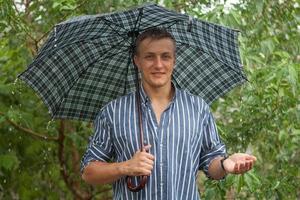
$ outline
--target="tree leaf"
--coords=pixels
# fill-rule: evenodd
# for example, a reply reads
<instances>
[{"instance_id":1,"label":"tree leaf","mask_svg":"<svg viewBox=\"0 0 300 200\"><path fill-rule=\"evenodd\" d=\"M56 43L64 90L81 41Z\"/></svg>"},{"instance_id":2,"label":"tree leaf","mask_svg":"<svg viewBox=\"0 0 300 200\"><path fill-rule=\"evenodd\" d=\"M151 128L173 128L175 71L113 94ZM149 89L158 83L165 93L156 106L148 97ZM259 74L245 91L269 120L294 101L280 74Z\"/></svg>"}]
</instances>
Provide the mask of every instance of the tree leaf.
<instances>
[{"instance_id":1,"label":"tree leaf","mask_svg":"<svg viewBox=\"0 0 300 200\"><path fill-rule=\"evenodd\" d=\"M295 96L296 96L297 88L299 83L298 79L298 75L295 67L297 66L295 65L289 65L288 68L288 80L292 87L292 91L294 95ZM300 65L298 66L299 68L300 66Z\"/></svg>"},{"instance_id":2,"label":"tree leaf","mask_svg":"<svg viewBox=\"0 0 300 200\"><path fill-rule=\"evenodd\" d=\"M241 190L244 185L244 175L238 175L238 185L237 190L239 194Z\"/></svg>"},{"instance_id":3,"label":"tree leaf","mask_svg":"<svg viewBox=\"0 0 300 200\"><path fill-rule=\"evenodd\" d=\"M11 170L10 171L14 169L18 168L19 162L18 157L17 159L16 155L12 154L7 154L3 155L0 155L0 167L1 167L7 170Z\"/></svg>"},{"instance_id":4,"label":"tree leaf","mask_svg":"<svg viewBox=\"0 0 300 200\"><path fill-rule=\"evenodd\" d=\"M262 14L264 6L264 1L258 0L257 2L256 0L255 6L256 4L256 9L258 14Z\"/></svg>"}]
</instances>

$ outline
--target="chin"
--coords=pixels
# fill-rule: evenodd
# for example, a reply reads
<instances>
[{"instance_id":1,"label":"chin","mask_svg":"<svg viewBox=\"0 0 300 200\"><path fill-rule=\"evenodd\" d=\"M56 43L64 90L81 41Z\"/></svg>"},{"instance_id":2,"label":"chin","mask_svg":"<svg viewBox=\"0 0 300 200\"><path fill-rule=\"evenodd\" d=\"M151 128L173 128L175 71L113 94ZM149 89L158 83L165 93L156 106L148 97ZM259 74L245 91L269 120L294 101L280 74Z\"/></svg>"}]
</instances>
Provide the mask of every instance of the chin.
<instances>
[{"instance_id":1,"label":"chin","mask_svg":"<svg viewBox=\"0 0 300 200\"><path fill-rule=\"evenodd\" d=\"M155 82L150 85L153 87L158 88L166 86L168 84L165 82Z\"/></svg>"},{"instance_id":2,"label":"chin","mask_svg":"<svg viewBox=\"0 0 300 200\"><path fill-rule=\"evenodd\" d=\"M145 81L150 87L155 88L160 88L168 85L170 83L168 82L172 82L168 79L166 80L165 78L161 79L162 78L153 78L151 79L145 80Z\"/></svg>"}]
</instances>

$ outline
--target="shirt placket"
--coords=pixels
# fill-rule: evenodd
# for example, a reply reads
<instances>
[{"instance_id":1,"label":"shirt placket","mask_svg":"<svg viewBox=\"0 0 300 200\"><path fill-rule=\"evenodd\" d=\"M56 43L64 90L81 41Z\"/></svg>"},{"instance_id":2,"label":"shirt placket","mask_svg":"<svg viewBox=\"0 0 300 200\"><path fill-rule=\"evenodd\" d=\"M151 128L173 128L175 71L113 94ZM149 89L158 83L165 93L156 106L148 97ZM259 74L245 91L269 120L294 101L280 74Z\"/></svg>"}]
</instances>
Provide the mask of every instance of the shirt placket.
<instances>
[{"instance_id":1,"label":"shirt placket","mask_svg":"<svg viewBox=\"0 0 300 200\"><path fill-rule=\"evenodd\" d=\"M155 133L156 140L155 140L157 148L156 159L158 161L157 165L158 171L157 169L158 185L157 185L161 199L167 199L167 178L167 167L168 169L167 162L167 140L167 133L166 135L167 123L168 123L165 118L169 109L167 109L162 113L161 117L160 122L157 122L155 114L151 105L149 103L148 108L148 113L149 115L156 123L152 124L154 125L153 129Z\"/></svg>"}]
</instances>

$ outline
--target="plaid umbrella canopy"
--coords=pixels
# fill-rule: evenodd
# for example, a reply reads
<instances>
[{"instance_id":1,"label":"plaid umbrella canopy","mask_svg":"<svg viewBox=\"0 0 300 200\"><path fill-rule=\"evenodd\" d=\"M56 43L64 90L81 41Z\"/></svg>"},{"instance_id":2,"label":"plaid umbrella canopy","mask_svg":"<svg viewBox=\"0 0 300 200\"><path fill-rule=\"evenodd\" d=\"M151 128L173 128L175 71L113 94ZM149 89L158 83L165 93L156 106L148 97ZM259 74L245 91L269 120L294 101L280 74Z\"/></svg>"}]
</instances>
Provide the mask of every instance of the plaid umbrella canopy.
<instances>
[{"instance_id":1,"label":"plaid umbrella canopy","mask_svg":"<svg viewBox=\"0 0 300 200\"><path fill-rule=\"evenodd\" d=\"M34 60L19 77L34 89L41 97L48 108L52 118L64 118L90 121L94 119L100 108L113 99L135 90L135 70L131 58L132 48L137 35L144 30L153 27L164 27L176 38L177 51L176 64L173 75L173 82L177 87L189 90L192 94L199 95L209 104L217 98L227 92L235 86L244 82L246 78L242 70L237 40L238 31L222 26L198 20L187 15L168 10L155 4L147 4L128 11L97 15L82 16L57 24Z\"/></svg>"}]
</instances>

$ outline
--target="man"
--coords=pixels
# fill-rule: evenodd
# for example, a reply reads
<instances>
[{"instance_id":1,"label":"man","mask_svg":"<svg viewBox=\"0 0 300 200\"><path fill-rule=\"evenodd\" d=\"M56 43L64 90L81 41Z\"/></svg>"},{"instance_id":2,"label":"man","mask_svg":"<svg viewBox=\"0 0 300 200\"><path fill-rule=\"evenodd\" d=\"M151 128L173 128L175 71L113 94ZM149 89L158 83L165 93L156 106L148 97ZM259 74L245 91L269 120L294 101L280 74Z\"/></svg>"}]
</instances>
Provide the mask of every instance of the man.
<instances>
[{"instance_id":1,"label":"man","mask_svg":"<svg viewBox=\"0 0 300 200\"><path fill-rule=\"evenodd\" d=\"M85 154L82 161L82 178L89 184L100 184L113 183L114 199L153 199L170 200L180 199L195 200L200 198L197 191L196 176L199 169L204 171L208 177L215 179L222 179L227 173L242 174L251 169L256 159L254 156L239 153L226 157L225 145L221 142L216 129L214 120L207 104L199 97L190 94L186 91L175 88L171 81L172 73L175 65L176 45L174 38L165 29L152 28L139 35L137 39L134 60L141 73L141 89L140 93L142 106L145 147L144 151L138 151L139 145L138 117L136 110L136 93L131 93L111 102L102 109L95 121L95 133ZM135 193L128 190L126 182L126 176L140 176L143 175L149 176L145 189Z\"/></svg>"}]
</instances>

